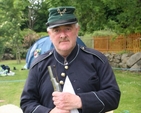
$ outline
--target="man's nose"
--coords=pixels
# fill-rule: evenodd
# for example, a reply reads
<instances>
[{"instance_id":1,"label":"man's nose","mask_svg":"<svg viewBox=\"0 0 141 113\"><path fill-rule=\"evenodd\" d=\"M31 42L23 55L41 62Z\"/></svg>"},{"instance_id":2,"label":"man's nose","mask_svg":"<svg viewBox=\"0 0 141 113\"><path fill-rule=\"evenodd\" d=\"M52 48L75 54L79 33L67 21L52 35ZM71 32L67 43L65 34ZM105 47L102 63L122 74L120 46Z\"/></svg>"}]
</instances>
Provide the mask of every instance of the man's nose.
<instances>
[{"instance_id":1,"label":"man's nose","mask_svg":"<svg viewBox=\"0 0 141 113\"><path fill-rule=\"evenodd\" d=\"M61 31L60 36L61 38L65 38L67 35L65 31Z\"/></svg>"}]
</instances>

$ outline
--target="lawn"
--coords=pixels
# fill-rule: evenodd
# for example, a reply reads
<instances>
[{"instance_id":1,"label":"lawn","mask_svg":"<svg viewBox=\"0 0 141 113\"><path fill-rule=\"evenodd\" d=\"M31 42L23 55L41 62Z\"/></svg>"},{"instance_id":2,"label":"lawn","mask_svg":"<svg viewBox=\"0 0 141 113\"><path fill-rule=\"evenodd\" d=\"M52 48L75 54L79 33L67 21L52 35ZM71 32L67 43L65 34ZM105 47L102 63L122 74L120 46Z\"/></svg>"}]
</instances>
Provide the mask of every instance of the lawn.
<instances>
[{"instance_id":1,"label":"lawn","mask_svg":"<svg viewBox=\"0 0 141 113\"><path fill-rule=\"evenodd\" d=\"M11 71L15 72L15 75L13 76L6 76L4 77L0 76L0 100L4 100L4 102L1 102L0 105L8 104L9 103L14 104L18 106L19 106L21 92L23 88L25 81L27 77L28 70L21 70L25 64L25 60L22 60L21 64L19 64L14 60L12 61L2 61L1 60L0 65L3 64L10 66ZM13 70L13 67L16 67L16 70Z\"/></svg>"},{"instance_id":2,"label":"lawn","mask_svg":"<svg viewBox=\"0 0 141 113\"><path fill-rule=\"evenodd\" d=\"M140 113L141 111L141 73L136 73L124 71L116 70L114 70L117 80L118 83L121 91L121 98L120 103L118 109L113 112L115 113ZM0 65L2 64L9 65L11 69L11 71L15 72L15 75L13 76L9 76L1 77L0 75L0 100L4 100L4 102L0 102L0 106L6 104L14 104L18 106L19 106L20 98L21 93L26 79L27 78L28 70L21 70L25 63L25 62L26 61L22 60L21 64L16 64L18 63L14 60L12 61L2 61L1 60ZM16 67L17 70L13 70L13 67Z\"/></svg>"},{"instance_id":3,"label":"lawn","mask_svg":"<svg viewBox=\"0 0 141 113\"><path fill-rule=\"evenodd\" d=\"M124 71L115 71L115 73L117 80L118 83L121 91L121 98L120 103L118 109L113 113L141 113L141 73L126 72Z\"/></svg>"}]
</instances>

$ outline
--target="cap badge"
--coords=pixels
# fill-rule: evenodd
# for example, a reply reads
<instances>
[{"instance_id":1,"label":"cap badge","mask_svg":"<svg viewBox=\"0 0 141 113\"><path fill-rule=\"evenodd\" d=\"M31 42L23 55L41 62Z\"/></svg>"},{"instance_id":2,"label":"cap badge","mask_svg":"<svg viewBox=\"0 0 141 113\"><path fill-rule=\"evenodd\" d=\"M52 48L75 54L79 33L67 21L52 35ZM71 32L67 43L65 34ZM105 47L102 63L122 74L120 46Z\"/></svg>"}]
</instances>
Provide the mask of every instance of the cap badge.
<instances>
[{"instance_id":1,"label":"cap badge","mask_svg":"<svg viewBox=\"0 0 141 113\"><path fill-rule=\"evenodd\" d=\"M66 11L66 7L65 9L62 10L64 11L60 11L59 7L57 10L59 14L60 12L61 17Z\"/></svg>"}]
</instances>

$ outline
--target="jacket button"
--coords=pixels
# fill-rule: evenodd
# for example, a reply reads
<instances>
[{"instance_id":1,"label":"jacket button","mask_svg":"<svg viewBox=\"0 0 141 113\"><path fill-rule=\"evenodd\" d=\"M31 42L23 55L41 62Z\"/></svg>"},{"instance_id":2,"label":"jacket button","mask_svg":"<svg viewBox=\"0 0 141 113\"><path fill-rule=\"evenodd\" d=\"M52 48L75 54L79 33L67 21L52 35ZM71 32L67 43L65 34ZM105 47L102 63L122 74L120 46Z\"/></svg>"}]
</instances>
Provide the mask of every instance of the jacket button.
<instances>
[{"instance_id":1,"label":"jacket button","mask_svg":"<svg viewBox=\"0 0 141 113\"><path fill-rule=\"evenodd\" d=\"M63 80L60 80L59 84L60 83L62 86L64 84Z\"/></svg>"},{"instance_id":2,"label":"jacket button","mask_svg":"<svg viewBox=\"0 0 141 113\"><path fill-rule=\"evenodd\" d=\"M65 66L65 69L68 69L68 66Z\"/></svg>"},{"instance_id":3,"label":"jacket button","mask_svg":"<svg viewBox=\"0 0 141 113\"><path fill-rule=\"evenodd\" d=\"M64 77L65 77L65 73L61 73L61 76Z\"/></svg>"},{"instance_id":4,"label":"jacket button","mask_svg":"<svg viewBox=\"0 0 141 113\"><path fill-rule=\"evenodd\" d=\"M80 88L77 88L77 90L80 90Z\"/></svg>"}]
</instances>

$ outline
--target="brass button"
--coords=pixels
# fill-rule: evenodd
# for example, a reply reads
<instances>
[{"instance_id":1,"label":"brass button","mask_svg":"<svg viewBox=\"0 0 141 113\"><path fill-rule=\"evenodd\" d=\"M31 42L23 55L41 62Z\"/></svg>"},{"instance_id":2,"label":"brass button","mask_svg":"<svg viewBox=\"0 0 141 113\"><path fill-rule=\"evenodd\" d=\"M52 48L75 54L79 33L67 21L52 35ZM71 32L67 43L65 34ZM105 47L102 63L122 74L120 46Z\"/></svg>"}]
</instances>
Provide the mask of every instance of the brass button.
<instances>
[{"instance_id":1,"label":"brass button","mask_svg":"<svg viewBox=\"0 0 141 113\"><path fill-rule=\"evenodd\" d=\"M64 84L63 80L60 80L59 84L60 83L62 86Z\"/></svg>"},{"instance_id":2,"label":"brass button","mask_svg":"<svg viewBox=\"0 0 141 113\"><path fill-rule=\"evenodd\" d=\"M65 77L65 73L61 73L61 76L64 77Z\"/></svg>"},{"instance_id":3,"label":"brass button","mask_svg":"<svg viewBox=\"0 0 141 113\"><path fill-rule=\"evenodd\" d=\"M68 69L68 66L65 66L65 69Z\"/></svg>"}]
</instances>

